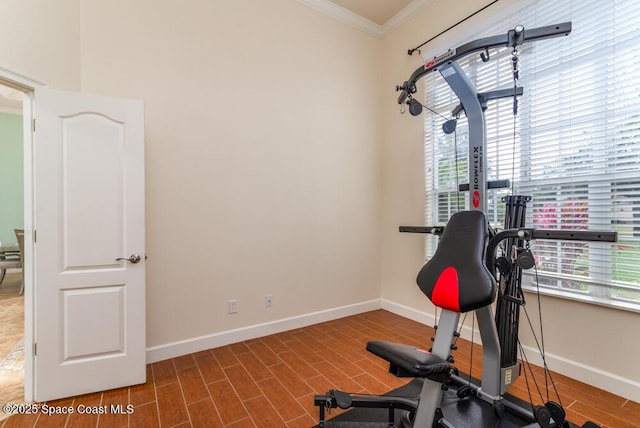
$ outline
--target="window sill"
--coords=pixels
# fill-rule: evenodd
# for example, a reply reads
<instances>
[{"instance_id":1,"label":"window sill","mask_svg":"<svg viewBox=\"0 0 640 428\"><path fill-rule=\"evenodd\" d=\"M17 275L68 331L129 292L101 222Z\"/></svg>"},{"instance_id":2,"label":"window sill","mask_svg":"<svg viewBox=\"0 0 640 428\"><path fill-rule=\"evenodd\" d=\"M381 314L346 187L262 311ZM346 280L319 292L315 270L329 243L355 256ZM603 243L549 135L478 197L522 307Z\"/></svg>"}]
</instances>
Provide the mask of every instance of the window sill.
<instances>
[{"instance_id":1,"label":"window sill","mask_svg":"<svg viewBox=\"0 0 640 428\"><path fill-rule=\"evenodd\" d=\"M544 287L537 287L534 285L523 285L522 287L523 291L535 294L538 292L542 295L575 301L602 306L614 309L623 310L636 313L640 313L640 303L636 303L617 300L600 297L592 296L588 294L582 294Z\"/></svg>"}]
</instances>

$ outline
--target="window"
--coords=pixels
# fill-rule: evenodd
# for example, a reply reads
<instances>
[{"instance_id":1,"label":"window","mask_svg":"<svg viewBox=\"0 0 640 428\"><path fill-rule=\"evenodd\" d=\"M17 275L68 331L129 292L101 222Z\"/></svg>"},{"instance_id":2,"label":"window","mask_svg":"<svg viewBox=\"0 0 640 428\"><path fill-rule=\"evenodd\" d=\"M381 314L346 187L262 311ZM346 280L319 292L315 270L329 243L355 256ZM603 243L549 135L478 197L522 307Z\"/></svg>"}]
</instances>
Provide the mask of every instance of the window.
<instances>
[{"instance_id":1,"label":"window","mask_svg":"<svg viewBox=\"0 0 640 428\"><path fill-rule=\"evenodd\" d=\"M640 11L635 0L541 0L525 4L509 18L502 19L466 40L504 33L519 23L529 28L571 21L574 29L568 37L540 41L519 46L521 77L518 83L524 87L524 96L520 97L518 113L514 118L511 99L491 101L486 112L488 180L510 180L513 188L489 191L488 217L495 226L502 227L505 210L500 198L512 192L531 196L527 211L527 226L536 228L610 230L619 232L616 244L536 240L531 244L537 261L538 284L543 288L582 296L586 299L640 309ZM442 133L442 117L425 113L426 225L444 224L452 213L468 206L468 199L456 191L458 184L467 183L468 133L463 114L454 135ZM491 61L485 64L477 54L458 61L479 92L513 87L510 49L491 50ZM447 116L460 102L439 74L433 73L425 77L425 105ZM427 238L427 256L433 254L436 238ZM530 270L528 281L532 284L534 270Z\"/></svg>"}]
</instances>

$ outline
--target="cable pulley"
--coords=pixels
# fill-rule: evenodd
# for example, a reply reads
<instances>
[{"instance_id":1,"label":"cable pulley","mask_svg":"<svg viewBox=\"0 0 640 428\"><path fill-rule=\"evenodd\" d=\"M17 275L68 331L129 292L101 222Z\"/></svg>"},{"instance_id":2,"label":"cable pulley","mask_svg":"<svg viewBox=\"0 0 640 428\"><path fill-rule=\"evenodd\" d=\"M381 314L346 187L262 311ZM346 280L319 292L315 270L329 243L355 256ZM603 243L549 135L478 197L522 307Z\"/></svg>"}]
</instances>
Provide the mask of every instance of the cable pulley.
<instances>
[{"instance_id":1,"label":"cable pulley","mask_svg":"<svg viewBox=\"0 0 640 428\"><path fill-rule=\"evenodd\" d=\"M453 118L448 120L443 123L442 128L443 132L448 135L454 133L456 129L457 123L457 118Z\"/></svg>"},{"instance_id":2,"label":"cable pulley","mask_svg":"<svg viewBox=\"0 0 640 428\"><path fill-rule=\"evenodd\" d=\"M409 107L409 111L412 116L417 116L421 114L423 110L423 107L421 103L415 99L411 98L408 102Z\"/></svg>"}]
</instances>

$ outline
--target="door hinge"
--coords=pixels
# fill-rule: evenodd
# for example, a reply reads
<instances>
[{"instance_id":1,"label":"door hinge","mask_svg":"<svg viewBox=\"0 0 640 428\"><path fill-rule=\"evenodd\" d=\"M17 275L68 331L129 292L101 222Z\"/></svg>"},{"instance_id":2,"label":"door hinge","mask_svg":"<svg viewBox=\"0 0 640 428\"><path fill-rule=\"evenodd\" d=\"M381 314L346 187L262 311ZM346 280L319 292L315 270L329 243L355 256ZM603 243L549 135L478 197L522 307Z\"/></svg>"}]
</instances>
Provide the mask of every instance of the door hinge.
<instances>
[{"instance_id":1,"label":"door hinge","mask_svg":"<svg viewBox=\"0 0 640 428\"><path fill-rule=\"evenodd\" d=\"M33 239L34 245L37 241L37 237L36 230L34 230L33 233Z\"/></svg>"},{"instance_id":2,"label":"door hinge","mask_svg":"<svg viewBox=\"0 0 640 428\"><path fill-rule=\"evenodd\" d=\"M33 118L32 123L32 132L35 132L36 130L36 120L37 119Z\"/></svg>"},{"instance_id":3,"label":"door hinge","mask_svg":"<svg viewBox=\"0 0 640 428\"><path fill-rule=\"evenodd\" d=\"M38 342L34 343L34 356L37 356L37 343Z\"/></svg>"}]
</instances>

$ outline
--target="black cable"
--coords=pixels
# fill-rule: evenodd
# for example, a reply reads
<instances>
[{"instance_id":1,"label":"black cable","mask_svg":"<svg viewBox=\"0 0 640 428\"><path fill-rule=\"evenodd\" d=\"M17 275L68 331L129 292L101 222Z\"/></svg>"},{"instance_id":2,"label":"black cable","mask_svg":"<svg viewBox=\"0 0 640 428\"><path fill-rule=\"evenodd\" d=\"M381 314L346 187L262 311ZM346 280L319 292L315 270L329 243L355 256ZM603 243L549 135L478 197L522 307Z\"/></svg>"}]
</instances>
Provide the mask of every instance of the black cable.
<instances>
[{"instance_id":1,"label":"black cable","mask_svg":"<svg viewBox=\"0 0 640 428\"><path fill-rule=\"evenodd\" d=\"M512 154L512 169L511 190L511 194L514 195L515 179L515 164L516 142L517 132L516 134L517 119L518 109L517 88L517 84L519 76L518 52L515 46L512 53L513 82L514 83L513 90L513 131Z\"/></svg>"},{"instance_id":2,"label":"black cable","mask_svg":"<svg viewBox=\"0 0 640 428\"><path fill-rule=\"evenodd\" d=\"M550 380L555 393L561 406L562 404L555 382L552 377L551 373L547 364L546 358L544 350L542 327L542 322L540 296L539 284L537 266L534 265L535 273L535 279L537 291L538 303L539 319L541 331L541 337L542 345L534 331L534 328L526 307L523 307L524 312L538 350L542 358L545 381L545 386L547 397L547 401L549 401L549 393L548 380ZM538 385L534 377L534 383L542 400L545 400L541 393ZM525 353L519 340L518 341L520 348L521 354ZM526 364L529 364L528 359Z\"/></svg>"},{"instance_id":3,"label":"black cable","mask_svg":"<svg viewBox=\"0 0 640 428\"><path fill-rule=\"evenodd\" d=\"M457 136L457 130L454 130L454 149L455 153L454 160L455 164L456 186L455 191L456 203L457 211L461 211L460 200L459 193L460 195L459 176L459 169L458 165L459 161L458 157Z\"/></svg>"},{"instance_id":4,"label":"black cable","mask_svg":"<svg viewBox=\"0 0 640 428\"><path fill-rule=\"evenodd\" d=\"M457 210L460 211L459 190L459 176L458 163L457 140L457 131L454 130L454 139L455 161L456 187L455 193ZM449 120L443 115L423 104L414 98L410 98L413 100L419 104L419 105L425 109L447 121Z\"/></svg>"},{"instance_id":5,"label":"black cable","mask_svg":"<svg viewBox=\"0 0 640 428\"><path fill-rule=\"evenodd\" d=\"M535 342L538 349L538 351L541 355L544 369L546 370L547 368L545 356L543 354L542 349L539 342L532 323L527 310L525 306L523 309L527 320Z\"/></svg>"},{"instance_id":6,"label":"black cable","mask_svg":"<svg viewBox=\"0 0 640 428\"><path fill-rule=\"evenodd\" d=\"M448 118L443 115L439 113L427 106L421 103L417 100L414 98L410 98L419 104L422 107L426 109L432 113L437 115L443 119L445 120L449 120Z\"/></svg>"},{"instance_id":7,"label":"black cable","mask_svg":"<svg viewBox=\"0 0 640 428\"><path fill-rule=\"evenodd\" d=\"M547 368L545 351L544 338L543 326L541 309L541 305L539 285L537 280L537 266L533 265L536 267L535 271L536 273L536 282L538 311L539 315L540 336L542 355L542 359L544 364L545 372L544 371L545 377L545 385L547 396L547 401L549 401L549 388L547 380Z\"/></svg>"},{"instance_id":8,"label":"black cable","mask_svg":"<svg viewBox=\"0 0 640 428\"><path fill-rule=\"evenodd\" d=\"M471 339L470 360L469 376L468 381L468 387L471 388L472 369L473 365L473 358L474 342L475 320L475 311L472 315L472 326Z\"/></svg>"},{"instance_id":9,"label":"black cable","mask_svg":"<svg viewBox=\"0 0 640 428\"><path fill-rule=\"evenodd\" d=\"M554 380L548 367L546 363L546 359L544 341L544 337L542 323L542 319L540 298L539 279L538 274L537 265L534 265L535 278L537 295L540 327L541 333L542 356L544 365L545 381L545 386L547 390L547 401L549 401L549 390L547 382L547 374L555 393L558 399L559 404L562 407L561 399L559 394Z\"/></svg>"},{"instance_id":10,"label":"black cable","mask_svg":"<svg viewBox=\"0 0 640 428\"><path fill-rule=\"evenodd\" d=\"M481 12L500 0L495 0L490 3L475 12L451 26L431 38L418 46L412 49L408 49L408 55L412 55L416 51L423 46L437 38L462 23Z\"/></svg>"},{"instance_id":11,"label":"black cable","mask_svg":"<svg viewBox=\"0 0 640 428\"><path fill-rule=\"evenodd\" d=\"M516 131L517 121L517 116L515 113L513 116L513 131L512 154L512 168L511 191L511 195L515 194L515 174L516 140L517 135ZM515 87L515 81L514 84Z\"/></svg>"},{"instance_id":12,"label":"black cable","mask_svg":"<svg viewBox=\"0 0 640 428\"><path fill-rule=\"evenodd\" d=\"M461 323L459 325L457 331L458 335L454 337L454 339L452 343L452 346L455 346L460 336L460 332L462 331L462 327L463 327L466 320L467 314L467 312L465 312L464 316Z\"/></svg>"},{"instance_id":13,"label":"black cable","mask_svg":"<svg viewBox=\"0 0 640 428\"><path fill-rule=\"evenodd\" d=\"M518 345L523 363L523 369L525 377L525 381L527 388L527 392L529 397L529 401L533 411L534 408L533 399L531 392L531 388L529 384L529 379L527 373L528 368L531 374L532 380L537 389L540 396L542 399L542 396L534 376L532 369L525 352L523 347L520 341L518 339Z\"/></svg>"}]
</instances>

